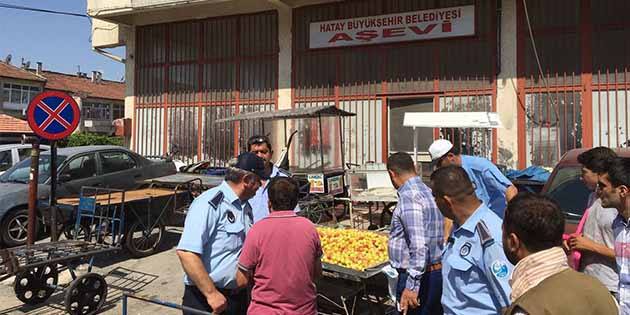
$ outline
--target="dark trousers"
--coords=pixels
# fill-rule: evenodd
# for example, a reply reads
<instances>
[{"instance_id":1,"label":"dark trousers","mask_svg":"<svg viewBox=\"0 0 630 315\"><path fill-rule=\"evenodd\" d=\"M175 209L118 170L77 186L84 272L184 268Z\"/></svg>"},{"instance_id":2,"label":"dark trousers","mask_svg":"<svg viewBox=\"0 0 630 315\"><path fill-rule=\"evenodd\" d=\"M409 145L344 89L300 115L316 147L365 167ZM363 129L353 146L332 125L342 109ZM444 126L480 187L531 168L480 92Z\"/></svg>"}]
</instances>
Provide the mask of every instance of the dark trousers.
<instances>
[{"instance_id":1,"label":"dark trousers","mask_svg":"<svg viewBox=\"0 0 630 315\"><path fill-rule=\"evenodd\" d=\"M220 314L226 315L246 315L249 304L249 300L247 290L241 290L235 293L230 290L219 289L219 292L224 295L227 301L227 307L225 311ZM184 306L212 313L212 308L208 305L206 297L201 292L201 291L194 286L190 286L186 285L182 303L183 307ZM183 315L190 315L193 313L183 311Z\"/></svg>"},{"instance_id":2,"label":"dark trousers","mask_svg":"<svg viewBox=\"0 0 630 315\"><path fill-rule=\"evenodd\" d=\"M436 270L422 275L421 280L420 291L418 295L420 307L407 310L407 315L439 315L443 314L443 311L441 303L442 287L442 277L441 270ZM398 269L399 275L396 292L397 300L399 301L405 286L408 276L405 269Z\"/></svg>"}]
</instances>

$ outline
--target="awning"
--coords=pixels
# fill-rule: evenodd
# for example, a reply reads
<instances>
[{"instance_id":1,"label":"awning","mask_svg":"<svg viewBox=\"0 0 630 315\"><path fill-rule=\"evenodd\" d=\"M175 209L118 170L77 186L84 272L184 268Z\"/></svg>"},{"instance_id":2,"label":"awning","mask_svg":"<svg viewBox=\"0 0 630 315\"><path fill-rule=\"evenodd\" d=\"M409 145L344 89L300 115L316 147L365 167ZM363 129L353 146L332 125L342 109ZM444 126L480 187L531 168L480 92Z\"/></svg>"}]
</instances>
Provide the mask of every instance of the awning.
<instances>
[{"instance_id":1,"label":"awning","mask_svg":"<svg viewBox=\"0 0 630 315\"><path fill-rule=\"evenodd\" d=\"M502 125L498 115L496 112L407 112L404 117L403 126L410 127L448 128L502 128Z\"/></svg>"},{"instance_id":2,"label":"awning","mask_svg":"<svg viewBox=\"0 0 630 315\"><path fill-rule=\"evenodd\" d=\"M217 123L252 120L272 120L295 119L315 118L322 117L348 117L355 116L356 114L339 109L333 105L325 106L303 108L298 108L274 111L252 112L240 114L235 116L216 120Z\"/></svg>"}]
</instances>

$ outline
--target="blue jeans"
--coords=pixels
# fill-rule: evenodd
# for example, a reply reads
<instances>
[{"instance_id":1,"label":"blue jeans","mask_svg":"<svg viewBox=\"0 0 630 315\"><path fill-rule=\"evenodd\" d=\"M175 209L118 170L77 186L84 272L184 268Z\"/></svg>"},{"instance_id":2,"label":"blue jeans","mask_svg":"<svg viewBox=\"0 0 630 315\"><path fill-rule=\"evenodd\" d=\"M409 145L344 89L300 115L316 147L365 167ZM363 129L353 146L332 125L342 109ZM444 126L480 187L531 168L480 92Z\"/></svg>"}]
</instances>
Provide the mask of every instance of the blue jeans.
<instances>
[{"instance_id":1,"label":"blue jeans","mask_svg":"<svg viewBox=\"0 0 630 315\"><path fill-rule=\"evenodd\" d=\"M442 287L442 277L441 270L437 270L423 274L421 278L420 292L418 293L420 307L408 310L406 315L439 315L443 314L443 311L441 303ZM400 298L405 287L408 275L404 269L398 269L399 275L396 292L397 300L400 301Z\"/></svg>"}]
</instances>

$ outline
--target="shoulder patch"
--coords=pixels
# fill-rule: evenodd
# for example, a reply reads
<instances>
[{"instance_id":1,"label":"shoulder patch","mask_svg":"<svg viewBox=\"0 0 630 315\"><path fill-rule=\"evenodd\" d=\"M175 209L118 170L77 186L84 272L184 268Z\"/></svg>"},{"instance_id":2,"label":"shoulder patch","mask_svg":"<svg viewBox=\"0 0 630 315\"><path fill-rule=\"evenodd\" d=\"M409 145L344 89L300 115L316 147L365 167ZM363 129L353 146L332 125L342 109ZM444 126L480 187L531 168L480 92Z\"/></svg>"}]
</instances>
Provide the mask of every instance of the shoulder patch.
<instances>
[{"instance_id":1,"label":"shoulder patch","mask_svg":"<svg viewBox=\"0 0 630 315\"><path fill-rule=\"evenodd\" d=\"M476 227L477 231L478 231L482 246L486 247L490 245L494 242L494 240L489 231L489 229L483 220L481 220L477 223Z\"/></svg>"},{"instance_id":2,"label":"shoulder patch","mask_svg":"<svg viewBox=\"0 0 630 315\"><path fill-rule=\"evenodd\" d=\"M223 192L219 191L218 191L214 197L208 202L216 211L224 198L224 196Z\"/></svg>"},{"instance_id":3,"label":"shoulder patch","mask_svg":"<svg viewBox=\"0 0 630 315\"><path fill-rule=\"evenodd\" d=\"M505 261L501 260L495 260L492 264L491 266L492 272L497 278L506 278L509 272L508 267Z\"/></svg>"}]
</instances>

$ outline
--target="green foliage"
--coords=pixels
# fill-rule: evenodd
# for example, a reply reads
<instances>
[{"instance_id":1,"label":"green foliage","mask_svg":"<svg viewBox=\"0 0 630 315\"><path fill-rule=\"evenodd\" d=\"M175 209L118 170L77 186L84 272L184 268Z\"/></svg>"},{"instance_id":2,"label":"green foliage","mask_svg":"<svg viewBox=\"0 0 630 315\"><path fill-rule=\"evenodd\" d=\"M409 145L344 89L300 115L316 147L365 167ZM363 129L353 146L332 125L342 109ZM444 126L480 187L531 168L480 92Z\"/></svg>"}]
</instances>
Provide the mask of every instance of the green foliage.
<instances>
[{"instance_id":1,"label":"green foliage","mask_svg":"<svg viewBox=\"0 0 630 315\"><path fill-rule=\"evenodd\" d=\"M77 146L98 145L112 145L123 146L123 139L116 137L111 137L104 135L94 133L86 132L78 132L72 134L65 139L59 141L58 143L60 147L73 147Z\"/></svg>"}]
</instances>

